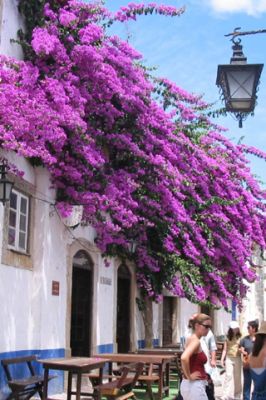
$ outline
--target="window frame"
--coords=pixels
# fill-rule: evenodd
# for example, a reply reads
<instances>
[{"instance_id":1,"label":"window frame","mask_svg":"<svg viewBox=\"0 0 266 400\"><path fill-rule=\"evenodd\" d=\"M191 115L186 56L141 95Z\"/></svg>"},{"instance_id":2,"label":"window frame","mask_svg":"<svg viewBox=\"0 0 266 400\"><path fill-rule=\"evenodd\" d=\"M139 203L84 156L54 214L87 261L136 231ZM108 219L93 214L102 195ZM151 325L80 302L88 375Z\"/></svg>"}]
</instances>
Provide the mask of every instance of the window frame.
<instances>
[{"instance_id":1,"label":"window frame","mask_svg":"<svg viewBox=\"0 0 266 400\"><path fill-rule=\"evenodd\" d=\"M24 179L12 173L8 173L8 178L14 182L14 186L12 190L19 192L24 196L28 197L29 201L28 205L29 209L28 216L28 224L27 251L18 250L8 244L9 224L9 212L10 204L8 201L4 207L3 230L2 253L1 262L4 265L23 269L32 270L33 268L33 258L32 253L34 246L35 217L36 203L35 199L36 193L36 189L35 185Z\"/></svg>"},{"instance_id":2,"label":"window frame","mask_svg":"<svg viewBox=\"0 0 266 400\"><path fill-rule=\"evenodd\" d=\"M30 209L30 197L27 195L16 189L12 189L12 194L16 194L17 198L16 205L16 209L12 208L10 201L9 210L8 233L8 248L22 253L28 254L28 245L29 231ZM9 235L10 229L14 229L15 233L15 238L14 245L9 243ZM16 213L16 220L15 227L11 227L10 222L10 215L12 211ZM20 246L20 236L23 232L25 235L25 246L23 247ZM26 219L25 226L25 231L22 230L20 226L21 224L21 219L24 215ZM26 210L24 214L21 209L22 199L26 200Z\"/></svg>"}]
</instances>

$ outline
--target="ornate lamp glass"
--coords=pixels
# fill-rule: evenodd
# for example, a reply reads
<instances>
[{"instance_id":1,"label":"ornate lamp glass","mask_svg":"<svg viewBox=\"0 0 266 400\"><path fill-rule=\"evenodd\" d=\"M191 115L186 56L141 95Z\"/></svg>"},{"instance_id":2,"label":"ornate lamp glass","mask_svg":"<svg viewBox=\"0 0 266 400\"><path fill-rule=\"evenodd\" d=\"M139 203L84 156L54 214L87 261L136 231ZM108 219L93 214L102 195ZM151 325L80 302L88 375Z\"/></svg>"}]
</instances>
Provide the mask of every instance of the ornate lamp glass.
<instances>
[{"instance_id":1,"label":"ornate lamp glass","mask_svg":"<svg viewBox=\"0 0 266 400\"><path fill-rule=\"evenodd\" d=\"M235 115L239 122L239 127L242 127L242 122L252 111L253 113L256 103L257 95L256 95L263 64L247 64L247 59L244 55L242 49L242 45L240 45L240 40L232 45L233 55L228 65L218 65L216 85L220 88L225 105L226 111L235 114Z\"/></svg>"},{"instance_id":2,"label":"ornate lamp glass","mask_svg":"<svg viewBox=\"0 0 266 400\"><path fill-rule=\"evenodd\" d=\"M0 165L0 173L1 177L0 182L0 202L2 202L4 204L8 201L10 200L11 191L13 186L13 182L9 181L6 176L7 172L7 165L4 161L2 165Z\"/></svg>"},{"instance_id":3,"label":"ornate lamp glass","mask_svg":"<svg viewBox=\"0 0 266 400\"><path fill-rule=\"evenodd\" d=\"M130 239L128 243L128 248L130 253L133 254L134 254L136 250L137 244L136 240L132 239Z\"/></svg>"}]
</instances>

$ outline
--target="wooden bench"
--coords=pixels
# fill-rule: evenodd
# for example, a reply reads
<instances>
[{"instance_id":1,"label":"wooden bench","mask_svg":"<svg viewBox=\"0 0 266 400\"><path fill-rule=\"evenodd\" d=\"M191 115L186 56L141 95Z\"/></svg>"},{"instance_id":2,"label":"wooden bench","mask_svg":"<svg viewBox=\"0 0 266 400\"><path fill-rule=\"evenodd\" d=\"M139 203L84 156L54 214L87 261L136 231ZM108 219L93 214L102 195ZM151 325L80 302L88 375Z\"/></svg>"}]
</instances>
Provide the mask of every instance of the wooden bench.
<instances>
[{"instance_id":1,"label":"wooden bench","mask_svg":"<svg viewBox=\"0 0 266 400\"><path fill-rule=\"evenodd\" d=\"M90 373L82 375L88 378L89 378L93 386L99 386L100 376L98 372L92 372ZM103 374L102 379L105 380L111 381L116 378L117 378L117 375L113 375Z\"/></svg>"},{"instance_id":2,"label":"wooden bench","mask_svg":"<svg viewBox=\"0 0 266 400\"><path fill-rule=\"evenodd\" d=\"M153 400L152 384L159 382L160 378L158 371L158 367L151 364L147 364L143 366L142 370L137 379L136 384L142 388L144 384L148 395L151 400ZM113 382L110 387L116 386L118 377L119 379L123 372L127 371L127 373L131 373L136 369L135 364L124 364L120 364L120 368L115 371L112 375L104 374L102 378L107 380L110 382L116 381L115 385ZM98 387L99 383L99 378L100 378L98 373L90 373L85 375L91 380L93 385ZM129 371L126 370L129 368Z\"/></svg>"},{"instance_id":3,"label":"wooden bench","mask_svg":"<svg viewBox=\"0 0 266 400\"><path fill-rule=\"evenodd\" d=\"M153 400L152 384L156 383L154 382L159 382L160 378L160 377L158 373L158 369L157 371L155 370L154 372L153 364L150 364L146 367L149 367L138 377L138 381L141 385L144 383L146 384L147 392L151 400Z\"/></svg>"},{"instance_id":4,"label":"wooden bench","mask_svg":"<svg viewBox=\"0 0 266 400\"><path fill-rule=\"evenodd\" d=\"M43 389L44 379L43 375L37 375L33 366L32 363L37 361L36 355L29 355L31 356L18 357L14 358L2 359L1 362L7 379L8 385L11 390L11 392L7 398L7 400L12 399L23 399L27 400L33 396L38 392L41 399L43 394ZM14 367L20 364L26 364L30 373L25 377L21 378L17 378L13 373ZM48 378L51 379L55 377L53 376Z\"/></svg>"},{"instance_id":5,"label":"wooden bench","mask_svg":"<svg viewBox=\"0 0 266 400\"><path fill-rule=\"evenodd\" d=\"M114 380L104 383L100 385L95 388L98 393L98 398L101 399L102 395L108 399L124 400L129 398L134 397L134 392L132 391L138 379L142 372L144 365L145 364L141 362L136 362L138 363L123 365L121 368L120 375L115 378ZM135 373L130 374L133 370Z\"/></svg>"},{"instance_id":6,"label":"wooden bench","mask_svg":"<svg viewBox=\"0 0 266 400\"><path fill-rule=\"evenodd\" d=\"M170 364L170 373L174 373L177 374L179 380L183 379L182 378L182 373L181 358L182 350L180 350L176 347L172 347L168 346L169 347L161 347L142 349L140 349L136 352L139 354L152 354L157 355L159 354L172 355L175 357L171 363Z\"/></svg>"}]
</instances>

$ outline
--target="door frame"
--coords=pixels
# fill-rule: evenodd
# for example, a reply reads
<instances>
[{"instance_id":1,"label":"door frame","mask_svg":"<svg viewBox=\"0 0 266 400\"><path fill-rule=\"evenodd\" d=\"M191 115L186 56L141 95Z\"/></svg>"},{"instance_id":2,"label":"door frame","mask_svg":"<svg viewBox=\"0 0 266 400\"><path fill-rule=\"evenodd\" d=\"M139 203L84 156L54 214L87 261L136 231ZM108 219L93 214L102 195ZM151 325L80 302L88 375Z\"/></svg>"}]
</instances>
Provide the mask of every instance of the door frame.
<instances>
[{"instance_id":1,"label":"door frame","mask_svg":"<svg viewBox=\"0 0 266 400\"><path fill-rule=\"evenodd\" d=\"M130 324L129 351L134 351L137 349L136 330L136 296L137 290L135 270L135 266L131 262L127 261L123 262L116 259L115 274L115 279L114 286L115 296L114 298L117 305L118 280L118 270L121 265L124 264L127 266L130 276L130 313L129 320ZM113 338L114 348L114 352L117 352L117 344L116 340L117 334L117 310L114 306L114 313L113 317L114 322L113 329L114 334Z\"/></svg>"},{"instance_id":2,"label":"door frame","mask_svg":"<svg viewBox=\"0 0 266 400\"><path fill-rule=\"evenodd\" d=\"M71 315L70 344L71 346L72 334L72 330L77 327L75 326L76 318L74 318L75 322L73 321L73 317L76 316L77 308L74 302L75 300L78 301L82 300L82 305L84 298L81 297L80 285L86 285L82 287L82 292L84 297L84 291L86 294L86 304L85 308L81 314L79 314L83 321L82 325L83 327L82 354L75 354L76 351L81 350L76 348L75 344L76 338L72 343L71 350L72 348L72 356L84 356L91 357L91 334L92 328L91 324L92 320L91 316L92 314L93 282L93 263L89 254L86 250L79 250L74 256L72 264L72 282L71 305ZM86 260L86 266L79 266L74 260L80 252ZM73 296L73 287L75 286L76 292ZM80 275L82 275L81 281L80 279ZM82 344L79 342L80 346Z\"/></svg>"},{"instance_id":3,"label":"door frame","mask_svg":"<svg viewBox=\"0 0 266 400\"><path fill-rule=\"evenodd\" d=\"M66 277L67 281L66 283L67 287L66 310L66 323L65 327L66 337L66 357L71 356L70 338L71 328L71 320L72 286L73 264L73 258L78 251L81 250L85 251L88 255L92 262L92 291L91 314L91 334L90 353L94 355L97 351L96 333L96 319L95 310L97 310L97 296L95 295L97 292L97 284L99 272L99 249L94 245L90 242L81 238L77 238L72 244L68 245L67 258L67 270Z\"/></svg>"}]
</instances>

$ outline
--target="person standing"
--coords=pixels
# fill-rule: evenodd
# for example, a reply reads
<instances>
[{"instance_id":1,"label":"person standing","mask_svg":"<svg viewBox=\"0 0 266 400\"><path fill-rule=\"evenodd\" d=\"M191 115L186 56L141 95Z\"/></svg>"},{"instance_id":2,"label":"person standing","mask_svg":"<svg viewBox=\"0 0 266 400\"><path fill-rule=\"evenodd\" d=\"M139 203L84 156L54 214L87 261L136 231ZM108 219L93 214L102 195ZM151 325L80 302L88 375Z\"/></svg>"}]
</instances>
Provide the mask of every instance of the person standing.
<instances>
[{"instance_id":1,"label":"person standing","mask_svg":"<svg viewBox=\"0 0 266 400\"><path fill-rule=\"evenodd\" d=\"M225 377L223 387L223 393L222 400L226 400L241 399L242 392L241 373L242 372L241 363L240 340L241 336L239 325L236 321L231 321L229 327L227 334L227 338L224 344L224 348L222 354L221 360L221 364L225 369Z\"/></svg>"},{"instance_id":2,"label":"person standing","mask_svg":"<svg viewBox=\"0 0 266 400\"><path fill-rule=\"evenodd\" d=\"M214 393L214 385L211 376L212 369L216 367L216 354L217 348L215 338L213 333L211 329L209 329L207 335L200 338L201 345L202 349L205 354L207 358L207 362L204 365L205 370L207 375L207 381L208 383L206 387L206 391L208 399L209 400L215 400ZM185 340L185 342L192 333L193 332L191 322L195 319L198 314L196 313L191 316L188 326L189 330L189 335L186 335Z\"/></svg>"},{"instance_id":3,"label":"person standing","mask_svg":"<svg viewBox=\"0 0 266 400\"><path fill-rule=\"evenodd\" d=\"M202 336L200 340L201 342L202 350L203 350L207 357L207 361L204 366L207 374L208 379L208 384L206 387L206 389L208 400L215 400L214 393L214 385L211 376L213 370L216 366L216 354L217 348L215 338L213 333L211 329L210 328L206 336Z\"/></svg>"},{"instance_id":4,"label":"person standing","mask_svg":"<svg viewBox=\"0 0 266 400\"><path fill-rule=\"evenodd\" d=\"M211 329L211 319L208 315L199 313L194 315L189 321L189 325L192 330L192 335L187 339L184 351L181 356L181 361L184 378L181 383L180 388L181 394L184 400L209 400L206 393L207 379L207 375L205 371L204 365L207 361L207 357L202 348L200 338L207 335L209 329Z\"/></svg>"},{"instance_id":5,"label":"person standing","mask_svg":"<svg viewBox=\"0 0 266 400\"><path fill-rule=\"evenodd\" d=\"M248 357L252 352L254 342L256 337L256 333L258 330L258 323L255 319L254 321L249 321L247 327L248 331L248 335L241 339L240 342L240 350L242 355L243 369L243 400L250 400L251 390L251 385L252 381L251 374L249 366L249 357Z\"/></svg>"},{"instance_id":6,"label":"person standing","mask_svg":"<svg viewBox=\"0 0 266 400\"><path fill-rule=\"evenodd\" d=\"M252 400L266 400L266 321L262 321L260 328L256 334L256 338L255 339L251 356L249 358L250 371L251 375L254 385L254 389L252 395Z\"/></svg>"},{"instance_id":7,"label":"person standing","mask_svg":"<svg viewBox=\"0 0 266 400\"><path fill-rule=\"evenodd\" d=\"M205 365L205 369L206 371L210 376L212 368L216 368L216 355L217 347L214 335L211 329L209 329L209 331L207 335L202 337L201 340L202 348L208 358L208 360L206 364Z\"/></svg>"}]
</instances>

